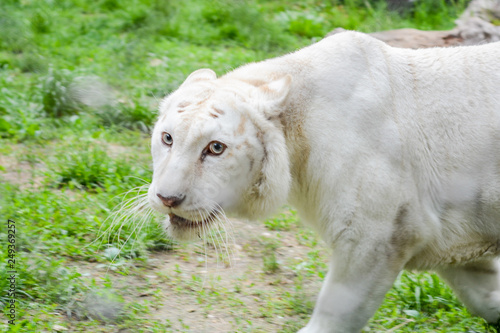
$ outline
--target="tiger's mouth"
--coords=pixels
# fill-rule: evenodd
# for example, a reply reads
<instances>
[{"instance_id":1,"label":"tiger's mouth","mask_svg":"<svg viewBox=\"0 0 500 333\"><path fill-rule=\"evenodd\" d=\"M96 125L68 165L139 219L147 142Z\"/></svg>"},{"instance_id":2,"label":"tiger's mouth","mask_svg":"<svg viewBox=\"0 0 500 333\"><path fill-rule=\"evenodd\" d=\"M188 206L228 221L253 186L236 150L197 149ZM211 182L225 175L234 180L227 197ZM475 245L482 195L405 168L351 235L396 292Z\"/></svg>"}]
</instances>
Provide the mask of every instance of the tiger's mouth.
<instances>
[{"instance_id":1,"label":"tiger's mouth","mask_svg":"<svg viewBox=\"0 0 500 333\"><path fill-rule=\"evenodd\" d=\"M201 227L207 225L211 224L216 218L216 214L212 213L206 218L202 220L196 221L190 220L174 214L170 213L168 215L170 219L170 223L174 226L180 228L193 229Z\"/></svg>"}]
</instances>

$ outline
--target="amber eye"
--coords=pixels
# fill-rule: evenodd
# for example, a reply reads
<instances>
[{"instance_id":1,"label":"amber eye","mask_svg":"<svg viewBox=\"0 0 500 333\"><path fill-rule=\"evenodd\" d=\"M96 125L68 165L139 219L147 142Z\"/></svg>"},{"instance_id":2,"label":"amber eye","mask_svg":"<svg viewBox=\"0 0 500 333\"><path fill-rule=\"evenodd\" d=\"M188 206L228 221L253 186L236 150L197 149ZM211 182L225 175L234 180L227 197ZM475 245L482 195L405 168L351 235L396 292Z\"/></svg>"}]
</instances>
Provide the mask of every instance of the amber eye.
<instances>
[{"instance_id":1,"label":"amber eye","mask_svg":"<svg viewBox=\"0 0 500 333\"><path fill-rule=\"evenodd\" d=\"M173 144L173 140L172 136L168 133L167 132L163 132L162 135L162 141L164 144L169 146Z\"/></svg>"},{"instance_id":2,"label":"amber eye","mask_svg":"<svg viewBox=\"0 0 500 333\"><path fill-rule=\"evenodd\" d=\"M226 146L222 143L216 141L209 143L208 149L209 153L213 155L219 155L223 153L226 148Z\"/></svg>"}]
</instances>

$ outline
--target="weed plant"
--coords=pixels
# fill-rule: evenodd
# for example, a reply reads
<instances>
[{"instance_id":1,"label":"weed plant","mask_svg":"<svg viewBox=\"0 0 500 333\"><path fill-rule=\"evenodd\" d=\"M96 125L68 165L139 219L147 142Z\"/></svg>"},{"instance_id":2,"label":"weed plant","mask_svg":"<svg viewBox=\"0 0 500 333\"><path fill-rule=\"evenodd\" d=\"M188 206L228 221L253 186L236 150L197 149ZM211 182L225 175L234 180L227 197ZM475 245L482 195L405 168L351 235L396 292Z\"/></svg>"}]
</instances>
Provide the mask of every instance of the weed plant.
<instances>
[{"instance_id":1,"label":"weed plant","mask_svg":"<svg viewBox=\"0 0 500 333\"><path fill-rule=\"evenodd\" d=\"M262 248L263 270L265 273L270 274L276 273L280 268L276 255L276 251L279 246L276 240L267 238L262 238L261 240Z\"/></svg>"},{"instance_id":2,"label":"weed plant","mask_svg":"<svg viewBox=\"0 0 500 333\"><path fill-rule=\"evenodd\" d=\"M46 76L43 77L40 84L39 89L42 95L41 102L42 108L46 115L50 117L60 118L61 117L75 114L78 112L79 108L78 104L72 95L70 87L72 82L71 73L66 70L57 70L52 67L50 67Z\"/></svg>"},{"instance_id":3,"label":"weed plant","mask_svg":"<svg viewBox=\"0 0 500 333\"><path fill-rule=\"evenodd\" d=\"M293 229L293 227L298 225L298 221L297 212L292 209L290 209L278 215L264 221L264 225L270 230L277 231L288 231Z\"/></svg>"},{"instance_id":4,"label":"weed plant","mask_svg":"<svg viewBox=\"0 0 500 333\"><path fill-rule=\"evenodd\" d=\"M24 100L25 96L23 92L2 87L0 90L0 138L13 138L21 141L38 138L41 133L40 129L43 124L41 107L33 104L28 103Z\"/></svg>"},{"instance_id":5,"label":"weed plant","mask_svg":"<svg viewBox=\"0 0 500 333\"><path fill-rule=\"evenodd\" d=\"M150 133L157 117L156 113L151 111L152 108L145 105L148 101L142 101L139 99L128 104L120 103L116 105L108 105L95 110L94 113L101 119L101 123L105 126L111 127L115 126L132 130L137 130L146 133Z\"/></svg>"},{"instance_id":6,"label":"weed plant","mask_svg":"<svg viewBox=\"0 0 500 333\"><path fill-rule=\"evenodd\" d=\"M111 184L119 184L122 188L126 189L127 185L131 183L129 180L132 174L138 174L133 171L133 167L130 162L123 160L115 160L110 158L107 151L103 150L96 142L88 141L70 147L76 150L68 151L67 148L61 151L57 156L53 168L58 177L57 182L58 186L70 185L87 189L108 186Z\"/></svg>"}]
</instances>

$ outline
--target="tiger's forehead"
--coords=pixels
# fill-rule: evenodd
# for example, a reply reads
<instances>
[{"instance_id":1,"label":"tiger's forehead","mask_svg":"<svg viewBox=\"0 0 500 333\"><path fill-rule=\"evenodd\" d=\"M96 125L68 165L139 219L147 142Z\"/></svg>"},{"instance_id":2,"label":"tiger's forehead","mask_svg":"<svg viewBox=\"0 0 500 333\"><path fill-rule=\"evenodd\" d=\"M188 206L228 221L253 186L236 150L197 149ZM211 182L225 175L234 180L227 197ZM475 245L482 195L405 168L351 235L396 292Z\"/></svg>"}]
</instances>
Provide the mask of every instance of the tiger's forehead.
<instances>
[{"instance_id":1,"label":"tiger's forehead","mask_svg":"<svg viewBox=\"0 0 500 333\"><path fill-rule=\"evenodd\" d=\"M229 102L212 101L209 97L198 102L194 101L184 100L171 106L168 111L164 113L160 120L176 126L183 124L188 125L191 123L195 123L199 121L204 122L210 122L221 118L225 118L225 121L239 115L238 109L233 103Z\"/></svg>"},{"instance_id":2,"label":"tiger's forehead","mask_svg":"<svg viewBox=\"0 0 500 333\"><path fill-rule=\"evenodd\" d=\"M162 113L159 120L158 132L165 131L173 135L175 140L179 140L183 143L177 142L182 146L196 144L196 142L201 142L218 140L222 142L229 141L235 136L241 135L247 128L246 124L248 119L245 115L245 111L248 107L244 96L238 89L216 89L212 86L209 86L204 89L190 89L174 96L170 96L168 103L164 103L160 109Z\"/></svg>"},{"instance_id":3,"label":"tiger's forehead","mask_svg":"<svg viewBox=\"0 0 500 333\"><path fill-rule=\"evenodd\" d=\"M237 87L228 86L222 87L217 85L212 82L198 85L177 91L164 102L160 107L160 120L168 120L180 121L191 120L197 118L207 118L218 119L230 113L239 113L247 108L247 97L242 90Z\"/></svg>"},{"instance_id":4,"label":"tiger's forehead","mask_svg":"<svg viewBox=\"0 0 500 333\"><path fill-rule=\"evenodd\" d=\"M165 98L164 98L160 104L160 113L162 114L176 110L176 111L181 110L181 112L188 108L191 109L193 106L202 104L205 101L214 93L214 88L210 85L197 85L198 89L181 88Z\"/></svg>"}]
</instances>

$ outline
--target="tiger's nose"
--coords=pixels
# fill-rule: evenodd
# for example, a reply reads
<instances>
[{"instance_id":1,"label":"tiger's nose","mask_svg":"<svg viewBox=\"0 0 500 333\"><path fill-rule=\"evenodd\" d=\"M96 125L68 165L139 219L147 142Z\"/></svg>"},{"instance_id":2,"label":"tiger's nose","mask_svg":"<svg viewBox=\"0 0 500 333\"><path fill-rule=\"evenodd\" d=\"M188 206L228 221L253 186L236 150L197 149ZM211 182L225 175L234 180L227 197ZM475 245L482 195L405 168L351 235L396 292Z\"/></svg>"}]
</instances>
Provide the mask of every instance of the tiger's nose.
<instances>
[{"instance_id":1,"label":"tiger's nose","mask_svg":"<svg viewBox=\"0 0 500 333\"><path fill-rule=\"evenodd\" d=\"M172 208L179 206L184 200L185 199L185 195L179 196L168 196L166 197L162 195L159 193L157 193L157 195L160 199L162 201L163 205L167 207Z\"/></svg>"}]
</instances>

